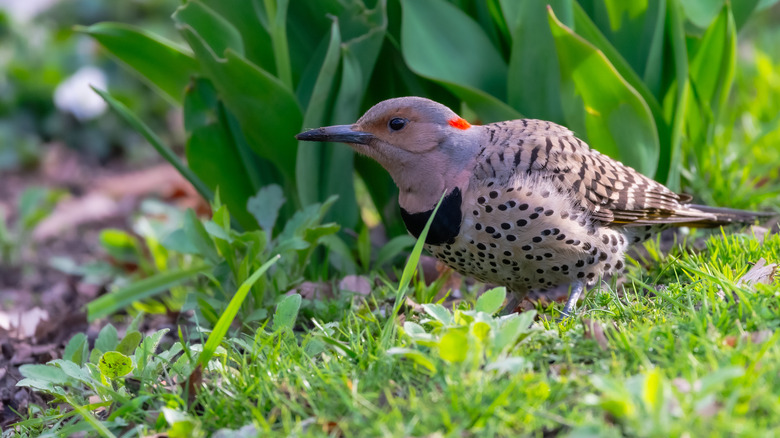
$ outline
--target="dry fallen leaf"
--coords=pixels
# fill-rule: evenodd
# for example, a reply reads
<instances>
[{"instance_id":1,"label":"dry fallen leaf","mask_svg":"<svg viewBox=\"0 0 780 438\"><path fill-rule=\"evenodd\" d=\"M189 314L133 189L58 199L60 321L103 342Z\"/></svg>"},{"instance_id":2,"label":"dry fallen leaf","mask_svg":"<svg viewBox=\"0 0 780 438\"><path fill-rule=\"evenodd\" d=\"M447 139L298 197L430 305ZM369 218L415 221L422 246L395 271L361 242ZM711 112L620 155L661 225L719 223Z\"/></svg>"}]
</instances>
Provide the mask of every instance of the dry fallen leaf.
<instances>
[{"instance_id":1,"label":"dry fallen leaf","mask_svg":"<svg viewBox=\"0 0 780 438\"><path fill-rule=\"evenodd\" d=\"M767 265L766 259L762 258L755 263L755 265L737 281L738 285L742 284L747 285L763 284L768 285L774 282L778 267L775 263Z\"/></svg>"},{"instance_id":2,"label":"dry fallen leaf","mask_svg":"<svg viewBox=\"0 0 780 438\"><path fill-rule=\"evenodd\" d=\"M120 215L120 209L117 202L108 196L100 193L92 192L82 197L66 199L58 203L53 212L38 224L33 233L33 238L37 243L56 237L64 231L73 229L84 224L98 222Z\"/></svg>"},{"instance_id":3,"label":"dry fallen leaf","mask_svg":"<svg viewBox=\"0 0 780 438\"><path fill-rule=\"evenodd\" d=\"M307 281L300 284L291 290L287 292L287 295L298 293L303 299L316 299L331 298L333 297L332 288L329 283L321 282L309 282Z\"/></svg>"},{"instance_id":4,"label":"dry fallen leaf","mask_svg":"<svg viewBox=\"0 0 780 438\"><path fill-rule=\"evenodd\" d=\"M371 290L371 283L368 278L364 276L352 275L347 275L339 282L338 289L353 292L360 294L365 296L370 294Z\"/></svg>"},{"instance_id":5,"label":"dry fallen leaf","mask_svg":"<svg viewBox=\"0 0 780 438\"><path fill-rule=\"evenodd\" d=\"M35 335L36 329L40 321L49 319L49 315L47 311L39 307L35 307L31 309L23 311L9 311L11 312L0 311L0 329L6 331L9 335L18 339L24 339L31 338Z\"/></svg>"},{"instance_id":6,"label":"dry fallen leaf","mask_svg":"<svg viewBox=\"0 0 780 438\"><path fill-rule=\"evenodd\" d=\"M747 333L742 334L739 338L733 335L726 336L723 340L723 344L730 347L735 347L737 343L738 339L749 342L753 344L759 344L764 342L771 338L774 332L768 329L756 331L755 332Z\"/></svg>"}]
</instances>

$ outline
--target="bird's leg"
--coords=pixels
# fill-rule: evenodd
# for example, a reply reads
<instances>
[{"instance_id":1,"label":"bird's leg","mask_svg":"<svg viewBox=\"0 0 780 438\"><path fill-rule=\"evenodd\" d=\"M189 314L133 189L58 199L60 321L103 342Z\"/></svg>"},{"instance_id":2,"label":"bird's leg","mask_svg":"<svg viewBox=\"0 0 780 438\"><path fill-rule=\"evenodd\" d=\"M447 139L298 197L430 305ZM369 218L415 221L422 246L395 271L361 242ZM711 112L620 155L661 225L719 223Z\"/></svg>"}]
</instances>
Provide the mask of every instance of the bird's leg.
<instances>
[{"instance_id":1,"label":"bird's leg","mask_svg":"<svg viewBox=\"0 0 780 438\"><path fill-rule=\"evenodd\" d=\"M520 305L522 299L519 294L514 293L510 291L509 294L509 298L505 307L500 311L500 316L504 316L512 314L516 308Z\"/></svg>"},{"instance_id":2,"label":"bird's leg","mask_svg":"<svg viewBox=\"0 0 780 438\"><path fill-rule=\"evenodd\" d=\"M570 287L570 293L566 303L562 311L561 321L562 320L571 316L574 314L576 304L578 300L584 289L584 284L578 281L571 284Z\"/></svg>"}]
</instances>

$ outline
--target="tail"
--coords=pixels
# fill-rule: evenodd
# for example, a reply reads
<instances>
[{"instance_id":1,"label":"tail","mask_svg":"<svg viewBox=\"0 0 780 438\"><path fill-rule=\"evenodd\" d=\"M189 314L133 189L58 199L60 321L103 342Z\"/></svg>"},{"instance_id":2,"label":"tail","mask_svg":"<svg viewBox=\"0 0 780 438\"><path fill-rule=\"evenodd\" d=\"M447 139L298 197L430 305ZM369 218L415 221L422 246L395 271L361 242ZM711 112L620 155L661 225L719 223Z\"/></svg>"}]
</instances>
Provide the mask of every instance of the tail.
<instances>
[{"instance_id":1,"label":"tail","mask_svg":"<svg viewBox=\"0 0 780 438\"><path fill-rule=\"evenodd\" d=\"M778 215L778 213L772 212L758 212L702 205L688 204L686 207L691 210L705 213L708 217L704 217L698 220L677 224L683 226L706 227L714 227L735 224L754 224L755 222L765 220Z\"/></svg>"}]
</instances>

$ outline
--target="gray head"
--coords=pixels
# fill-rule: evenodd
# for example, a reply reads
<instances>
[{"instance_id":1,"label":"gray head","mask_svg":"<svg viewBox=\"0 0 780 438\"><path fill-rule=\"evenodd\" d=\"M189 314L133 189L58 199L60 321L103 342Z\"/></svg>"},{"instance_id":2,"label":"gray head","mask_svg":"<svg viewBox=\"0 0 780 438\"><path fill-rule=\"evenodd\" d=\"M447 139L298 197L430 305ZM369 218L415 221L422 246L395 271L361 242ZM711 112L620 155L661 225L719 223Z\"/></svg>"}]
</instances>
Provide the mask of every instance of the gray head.
<instances>
[{"instance_id":1,"label":"gray head","mask_svg":"<svg viewBox=\"0 0 780 438\"><path fill-rule=\"evenodd\" d=\"M478 151L481 128L471 125L447 107L429 99L418 97L402 97L383 101L372 107L354 125L339 125L315 129L298 134L296 138L303 141L342 142L349 144L353 149L378 161L391 175L402 192L402 206L404 202L404 192L408 193L406 202L425 204L429 203L429 198L438 200L442 189L462 185L462 178L454 181L468 163L473 161ZM427 192L434 189L439 193L431 198ZM426 199L411 199L419 196Z\"/></svg>"}]
</instances>

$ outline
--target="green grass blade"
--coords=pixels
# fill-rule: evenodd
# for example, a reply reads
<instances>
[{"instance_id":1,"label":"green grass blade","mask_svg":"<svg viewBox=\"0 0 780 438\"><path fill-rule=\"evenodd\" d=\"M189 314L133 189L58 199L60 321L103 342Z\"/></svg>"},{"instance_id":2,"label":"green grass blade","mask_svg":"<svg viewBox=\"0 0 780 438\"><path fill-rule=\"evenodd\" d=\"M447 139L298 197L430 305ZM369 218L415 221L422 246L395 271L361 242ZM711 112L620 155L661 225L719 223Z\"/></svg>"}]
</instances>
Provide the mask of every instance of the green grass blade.
<instances>
[{"instance_id":1,"label":"green grass blade","mask_svg":"<svg viewBox=\"0 0 780 438\"><path fill-rule=\"evenodd\" d=\"M206 200L211 201L213 198L213 193L206 185L192 170L188 168L172 150L166 146L158 136L122 103L117 100L107 92L93 87L93 90L99 95L130 125L137 131L156 149L158 153L170 163L183 176L187 179Z\"/></svg>"},{"instance_id":2,"label":"green grass blade","mask_svg":"<svg viewBox=\"0 0 780 438\"><path fill-rule=\"evenodd\" d=\"M403 298L414 275L417 269L422 250L430 227L447 192L442 195L420 235L404 268L395 296L395 302L393 310L382 331L381 340L381 344L386 351L389 340L395 326L395 318L403 302Z\"/></svg>"},{"instance_id":3,"label":"green grass blade","mask_svg":"<svg viewBox=\"0 0 780 438\"><path fill-rule=\"evenodd\" d=\"M74 409L85 421L91 425L100 436L112 438L116 436L104 425L104 423L99 420L87 409L66 396L65 401L74 408ZM91 405L94 409L98 406ZM98 404L102 406L102 403Z\"/></svg>"},{"instance_id":4,"label":"green grass blade","mask_svg":"<svg viewBox=\"0 0 780 438\"><path fill-rule=\"evenodd\" d=\"M123 289L102 296L87 304L88 321L92 321L107 316L119 310L128 306L133 302L151 297L180 284L185 281L209 270L211 267L207 265L200 265L187 269L165 272L136 282Z\"/></svg>"},{"instance_id":5,"label":"green grass blade","mask_svg":"<svg viewBox=\"0 0 780 438\"><path fill-rule=\"evenodd\" d=\"M230 326L251 288L269 268L279 260L280 255L276 255L255 271L248 279L243 282L223 313L208 338L199 357L198 362L204 369L227 333Z\"/></svg>"}]
</instances>

